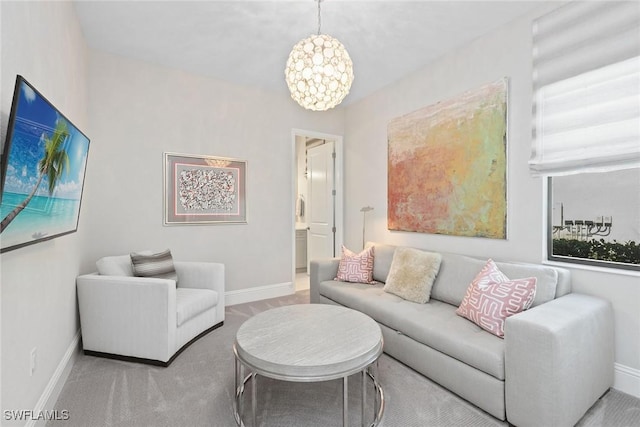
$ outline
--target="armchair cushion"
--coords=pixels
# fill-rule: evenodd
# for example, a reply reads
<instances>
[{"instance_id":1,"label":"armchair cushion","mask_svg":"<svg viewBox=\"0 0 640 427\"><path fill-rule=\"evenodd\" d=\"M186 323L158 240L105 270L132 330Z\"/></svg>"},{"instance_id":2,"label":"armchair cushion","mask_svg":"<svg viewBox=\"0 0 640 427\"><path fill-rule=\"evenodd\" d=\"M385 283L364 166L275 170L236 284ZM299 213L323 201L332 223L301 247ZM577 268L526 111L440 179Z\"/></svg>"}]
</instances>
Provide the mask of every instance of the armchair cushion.
<instances>
[{"instance_id":1,"label":"armchair cushion","mask_svg":"<svg viewBox=\"0 0 640 427\"><path fill-rule=\"evenodd\" d=\"M177 311L176 326L180 326L185 322L213 307L215 307L218 303L218 293L212 290L204 289L178 288L176 291L176 309Z\"/></svg>"},{"instance_id":2,"label":"armchair cushion","mask_svg":"<svg viewBox=\"0 0 640 427\"><path fill-rule=\"evenodd\" d=\"M95 263L99 274L105 276L120 276L133 277L134 275L131 263L131 259L129 255L123 255L119 256L109 256L101 258Z\"/></svg>"},{"instance_id":3,"label":"armchair cushion","mask_svg":"<svg viewBox=\"0 0 640 427\"><path fill-rule=\"evenodd\" d=\"M117 256L107 256L100 259L96 262L97 271L100 275L107 276L119 276L134 277L134 272L130 255L119 255ZM138 252L138 254L145 255L150 255L153 253L148 250Z\"/></svg>"}]
</instances>

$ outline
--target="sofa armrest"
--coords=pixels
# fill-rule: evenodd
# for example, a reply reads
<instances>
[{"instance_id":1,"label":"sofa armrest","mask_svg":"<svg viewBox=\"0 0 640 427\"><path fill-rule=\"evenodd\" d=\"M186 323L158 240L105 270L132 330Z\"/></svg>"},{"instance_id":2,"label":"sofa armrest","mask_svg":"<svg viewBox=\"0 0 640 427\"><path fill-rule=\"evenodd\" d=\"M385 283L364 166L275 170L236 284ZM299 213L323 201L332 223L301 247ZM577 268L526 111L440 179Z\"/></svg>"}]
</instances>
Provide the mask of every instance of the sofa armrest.
<instances>
[{"instance_id":1,"label":"sofa armrest","mask_svg":"<svg viewBox=\"0 0 640 427\"><path fill-rule=\"evenodd\" d=\"M331 259L311 260L310 263L310 303L320 303L320 298L318 286L321 282L328 280L332 280L336 277L338 269L340 258L329 258Z\"/></svg>"},{"instance_id":2,"label":"sofa armrest","mask_svg":"<svg viewBox=\"0 0 640 427\"><path fill-rule=\"evenodd\" d=\"M574 426L593 403L613 385L614 361L614 332L612 306L608 301L591 296L572 293L508 318L505 323L505 387L507 420L518 427L537 426Z\"/></svg>"},{"instance_id":3,"label":"sofa armrest","mask_svg":"<svg viewBox=\"0 0 640 427\"><path fill-rule=\"evenodd\" d=\"M194 288L215 290L218 294L218 300L221 307L225 307L225 302L224 298L225 292L225 265L221 263L203 262L175 261L174 264L178 278L178 287L183 288Z\"/></svg>"},{"instance_id":4,"label":"sofa armrest","mask_svg":"<svg viewBox=\"0 0 640 427\"><path fill-rule=\"evenodd\" d=\"M176 310L176 298L175 281L167 279L115 276L105 276L96 274L80 275L76 280L83 344L85 350L166 361L171 357L175 348Z\"/></svg>"}]
</instances>

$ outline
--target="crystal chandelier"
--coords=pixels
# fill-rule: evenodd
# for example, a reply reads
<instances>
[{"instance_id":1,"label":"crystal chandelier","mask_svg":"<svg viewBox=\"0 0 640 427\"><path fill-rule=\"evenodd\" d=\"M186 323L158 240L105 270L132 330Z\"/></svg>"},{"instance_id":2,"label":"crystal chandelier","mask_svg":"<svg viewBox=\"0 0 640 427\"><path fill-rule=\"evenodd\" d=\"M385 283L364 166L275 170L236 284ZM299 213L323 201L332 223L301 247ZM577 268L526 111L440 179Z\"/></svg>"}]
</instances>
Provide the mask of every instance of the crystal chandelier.
<instances>
[{"instance_id":1,"label":"crystal chandelier","mask_svg":"<svg viewBox=\"0 0 640 427\"><path fill-rule=\"evenodd\" d=\"M321 23L320 4L322 0L318 0L318 30L316 35L312 35L298 42L293 48L288 58L285 70L286 81L292 97L297 103L306 109L317 111L323 111L334 107L339 104L349 92L353 79L353 65L348 53L342 43L330 36L320 32Z\"/></svg>"}]
</instances>

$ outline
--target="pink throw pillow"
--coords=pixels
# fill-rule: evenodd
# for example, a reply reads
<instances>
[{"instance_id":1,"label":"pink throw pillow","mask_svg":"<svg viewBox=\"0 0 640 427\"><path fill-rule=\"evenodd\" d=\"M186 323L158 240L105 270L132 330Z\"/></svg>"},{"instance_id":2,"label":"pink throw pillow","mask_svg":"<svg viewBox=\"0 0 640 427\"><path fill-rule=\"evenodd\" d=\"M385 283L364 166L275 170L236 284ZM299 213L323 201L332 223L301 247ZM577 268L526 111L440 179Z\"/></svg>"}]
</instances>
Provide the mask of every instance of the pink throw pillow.
<instances>
[{"instance_id":1,"label":"pink throw pillow","mask_svg":"<svg viewBox=\"0 0 640 427\"><path fill-rule=\"evenodd\" d=\"M471 321L480 327L499 337L504 337L504 323L506 318L529 308L535 297L537 279L534 277L510 280L499 270L493 261L489 260L485 266L468 287L467 292L461 304L456 311L457 314Z\"/></svg>"},{"instance_id":2,"label":"pink throw pillow","mask_svg":"<svg viewBox=\"0 0 640 427\"><path fill-rule=\"evenodd\" d=\"M348 282L363 283L369 284L374 283L373 278L374 247L372 246L357 254L348 249L342 245L342 255L339 264L336 280Z\"/></svg>"},{"instance_id":3,"label":"pink throw pillow","mask_svg":"<svg viewBox=\"0 0 640 427\"><path fill-rule=\"evenodd\" d=\"M509 278L500 271L498 267L492 259L489 259L485 265L473 280L471 284L478 287L485 287L493 283L499 283L509 281Z\"/></svg>"}]
</instances>

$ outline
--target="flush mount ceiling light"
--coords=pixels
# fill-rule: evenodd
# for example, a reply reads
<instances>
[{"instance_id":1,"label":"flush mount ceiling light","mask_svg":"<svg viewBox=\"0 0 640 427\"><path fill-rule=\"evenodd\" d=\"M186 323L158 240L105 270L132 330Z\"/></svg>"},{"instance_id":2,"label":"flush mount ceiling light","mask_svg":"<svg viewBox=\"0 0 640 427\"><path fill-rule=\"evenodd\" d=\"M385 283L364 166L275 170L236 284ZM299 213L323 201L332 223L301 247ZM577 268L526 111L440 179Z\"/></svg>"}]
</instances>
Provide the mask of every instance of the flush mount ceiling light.
<instances>
[{"instance_id":1,"label":"flush mount ceiling light","mask_svg":"<svg viewBox=\"0 0 640 427\"><path fill-rule=\"evenodd\" d=\"M286 81L293 99L300 105L306 109L317 111L323 111L334 107L339 104L349 92L353 79L353 65L348 53L342 43L328 35L320 33L321 21L320 4L322 0L318 0L318 30L316 35L312 35L298 42L293 48L288 58L285 70Z\"/></svg>"}]
</instances>

